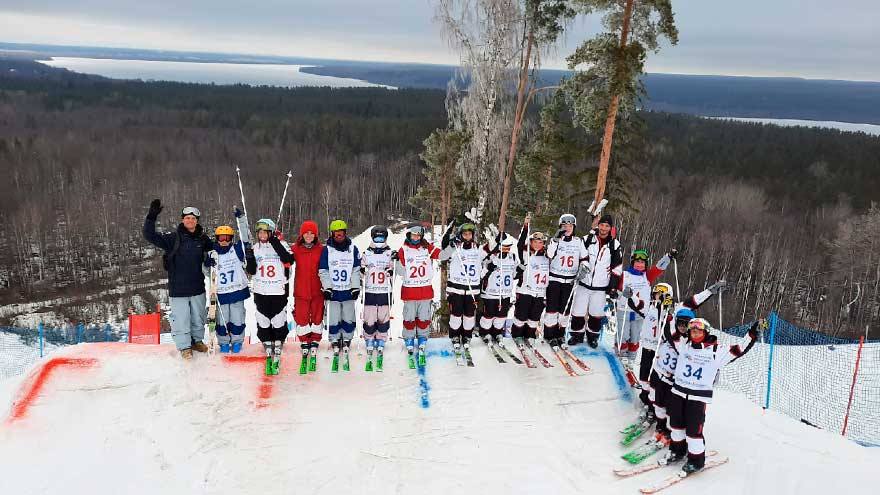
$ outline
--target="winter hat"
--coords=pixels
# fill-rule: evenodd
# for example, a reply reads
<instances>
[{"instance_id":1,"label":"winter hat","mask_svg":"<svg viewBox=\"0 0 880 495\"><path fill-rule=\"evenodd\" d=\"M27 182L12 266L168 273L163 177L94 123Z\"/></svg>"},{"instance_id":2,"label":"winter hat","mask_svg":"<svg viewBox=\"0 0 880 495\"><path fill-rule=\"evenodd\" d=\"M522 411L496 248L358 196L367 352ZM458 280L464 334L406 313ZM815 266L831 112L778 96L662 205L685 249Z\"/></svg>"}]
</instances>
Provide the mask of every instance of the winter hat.
<instances>
[{"instance_id":1,"label":"winter hat","mask_svg":"<svg viewBox=\"0 0 880 495\"><path fill-rule=\"evenodd\" d=\"M302 223L300 230L300 236L303 236L307 232L312 232L317 237L319 233L317 223L311 220L307 220Z\"/></svg>"},{"instance_id":2,"label":"winter hat","mask_svg":"<svg viewBox=\"0 0 880 495\"><path fill-rule=\"evenodd\" d=\"M603 223L607 223L609 226L613 226L613 220L611 215L607 214L604 214L600 219L598 223L600 224Z\"/></svg>"}]
</instances>

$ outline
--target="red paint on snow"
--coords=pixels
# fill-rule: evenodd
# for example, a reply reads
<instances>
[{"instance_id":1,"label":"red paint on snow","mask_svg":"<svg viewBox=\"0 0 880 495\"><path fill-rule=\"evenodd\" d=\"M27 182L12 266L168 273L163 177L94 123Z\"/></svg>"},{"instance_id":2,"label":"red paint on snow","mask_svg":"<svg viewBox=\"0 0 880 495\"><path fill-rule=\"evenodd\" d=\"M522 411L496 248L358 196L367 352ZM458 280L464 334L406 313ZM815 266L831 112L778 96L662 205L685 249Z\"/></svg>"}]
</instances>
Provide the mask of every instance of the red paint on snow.
<instances>
[{"instance_id":1,"label":"red paint on snow","mask_svg":"<svg viewBox=\"0 0 880 495\"><path fill-rule=\"evenodd\" d=\"M256 403L258 409L264 408L269 406L268 400L273 396L273 390L274 386L272 377L263 375L258 390L258 397ZM238 365L245 365L257 363L263 368L266 358L265 356L243 355L224 355L223 358L226 363Z\"/></svg>"},{"instance_id":2,"label":"red paint on snow","mask_svg":"<svg viewBox=\"0 0 880 495\"><path fill-rule=\"evenodd\" d=\"M21 393L18 400L14 403L6 422L7 425L24 418L30 408L39 396L46 384L57 369L66 367L81 368L89 368L95 366L99 360L92 358L72 358L58 357L49 359L26 383L25 387Z\"/></svg>"}]
</instances>

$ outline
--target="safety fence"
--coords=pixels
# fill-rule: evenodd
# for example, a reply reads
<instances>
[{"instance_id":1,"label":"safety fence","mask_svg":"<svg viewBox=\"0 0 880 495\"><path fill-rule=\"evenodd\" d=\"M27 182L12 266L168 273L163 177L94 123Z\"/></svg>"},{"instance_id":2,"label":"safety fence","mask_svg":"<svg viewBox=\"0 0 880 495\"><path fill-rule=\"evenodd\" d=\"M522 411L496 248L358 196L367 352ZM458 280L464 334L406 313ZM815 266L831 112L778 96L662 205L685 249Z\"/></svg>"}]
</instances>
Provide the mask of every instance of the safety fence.
<instances>
[{"instance_id":1,"label":"safety fence","mask_svg":"<svg viewBox=\"0 0 880 495\"><path fill-rule=\"evenodd\" d=\"M768 318L770 325L749 353L722 369L718 384L720 388L740 393L765 409L779 411L806 424L840 434L864 445L880 446L880 341L872 341L836 338L794 325L771 313ZM718 340L723 344L738 344L744 348L749 339L746 335L751 323L724 329Z\"/></svg>"},{"instance_id":2,"label":"safety fence","mask_svg":"<svg viewBox=\"0 0 880 495\"><path fill-rule=\"evenodd\" d=\"M109 325L86 325L82 324L59 327L50 327L39 324L37 329L16 327L0 327L0 380L24 373L39 359L62 347L82 343L128 341L128 330L113 327Z\"/></svg>"}]
</instances>

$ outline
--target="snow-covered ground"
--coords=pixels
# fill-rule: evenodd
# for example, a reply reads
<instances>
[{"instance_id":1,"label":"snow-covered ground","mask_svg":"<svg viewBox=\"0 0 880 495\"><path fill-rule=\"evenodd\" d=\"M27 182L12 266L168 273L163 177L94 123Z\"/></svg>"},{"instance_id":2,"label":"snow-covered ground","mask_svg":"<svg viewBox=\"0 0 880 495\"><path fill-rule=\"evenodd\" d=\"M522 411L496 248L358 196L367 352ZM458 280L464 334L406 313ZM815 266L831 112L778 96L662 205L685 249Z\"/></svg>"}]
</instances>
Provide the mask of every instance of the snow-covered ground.
<instances>
[{"instance_id":1,"label":"snow-covered ground","mask_svg":"<svg viewBox=\"0 0 880 495\"><path fill-rule=\"evenodd\" d=\"M30 494L151 494L344 493L391 495L399 493L442 494L477 490L492 494L531 494L636 493L640 486L670 474L670 468L628 479L617 479L611 469L622 465L619 429L633 420L637 410L614 359L606 352L576 350L593 369L591 374L569 378L560 367L530 369L510 363L498 364L482 344L474 344L475 368L456 366L447 338L430 340L428 366L423 370L408 370L399 337L390 341L383 373L365 373L362 341L356 341L351 372L329 373L329 350L322 346L317 373L300 376L296 348L286 355L281 376L263 377L259 344L248 345L237 363L225 357L198 355L192 363L182 363L172 345L82 344L57 350L49 358L96 358L92 368L57 367L26 413L0 427L0 465L3 493ZM774 410L764 411L743 395L721 390L709 409L705 432L708 447L731 457L730 463L670 488L669 493L691 494L794 493L865 493L874 478L871 469L880 462L880 449L864 448L832 432L815 429ZM48 361L44 359L28 374L0 381L0 421L23 403L23 393ZM395 303L392 336L400 335L400 304ZM755 348L754 361L766 359L765 350ZM391 245L401 245L402 235L393 235ZM366 236L357 237L358 246L366 247ZM727 369L725 380L736 378ZM731 366L753 366L749 361Z\"/></svg>"},{"instance_id":2,"label":"snow-covered ground","mask_svg":"<svg viewBox=\"0 0 880 495\"><path fill-rule=\"evenodd\" d=\"M632 403L624 399L608 361L602 354L582 352L594 373L572 379L558 367L544 369L496 363L482 344L474 347L475 368L456 366L446 339L431 339L425 373L408 369L398 339L391 343L383 373L363 373L364 357L354 353L351 373L329 374L328 351L323 348L318 373L299 376L294 354L277 378L264 378L257 344L245 351L257 360L240 364L201 355L192 363L181 363L172 346L134 346L123 344L85 344L58 351L54 356L98 358L98 367L56 372L24 419L0 427L0 460L6 492L20 494L72 493L189 494L292 493L441 493L478 489L486 493L633 493L646 482L670 474L663 470L631 479L617 480L611 469L622 464L618 430L636 414ZM731 456L731 463L671 488L670 493L717 494L766 493L862 493L873 480L872 468L880 461L880 449L864 448L837 435L809 427L776 412L765 412L742 396L721 391L709 410L705 431L709 448ZM9 408L24 377L0 382L0 412Z\"/></svg>"}]
</instances>

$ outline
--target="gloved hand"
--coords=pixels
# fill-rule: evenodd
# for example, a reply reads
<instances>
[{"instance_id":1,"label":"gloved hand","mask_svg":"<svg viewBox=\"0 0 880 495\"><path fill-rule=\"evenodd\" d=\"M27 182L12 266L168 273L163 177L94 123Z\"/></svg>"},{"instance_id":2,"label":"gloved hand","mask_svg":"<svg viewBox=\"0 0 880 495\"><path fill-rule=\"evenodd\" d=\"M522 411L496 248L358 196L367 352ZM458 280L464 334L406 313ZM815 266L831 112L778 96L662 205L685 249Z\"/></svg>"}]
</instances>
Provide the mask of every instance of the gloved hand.
<instances>
[{"instance_id":1,"label":"gloved hand","mask_svg":"<svg viewBox=\"0 0 880 495\"><path fill-rule=\"evenodd\" d=\"M204 266L210 268L216 266L216 260L211 256L207 256L204 262Z\"/></svg>"},{"instance_id":2,"label":"gloved hand","mask_svg":"<svg viewBox=\"0 0 880 495\"><path fill-rule=\"evenodd\" d=\"M245 254L246 258L253 258L255 257L253 249L251 245L246 243L245 248Z\"/></svg>"},{"instance_id":3,"label":"gloved hand","mask_svg":"<svg viewBox=\"0 0 880 495\"><path fill-rule=\"evenodd\" d=\"M587 278L591 272L591 268L587 265L585 264L581 264L578 269L578 271L576 277L577 280L583 280Z\"/></svg>"},{"instance_id":4,"label":"gloved hand","mask_svg":"<svg viewBox=\"0 0 880 495\"><path fill-rule=\"evenodd\" d=\"M243 213L241 209L240 209L236 206L234 206L233 211L234 217L238 219L239 218L244 215L243 214Z\"/></svg>"},{"instance_id":5,"label":"gloved hand","mask_svg":"<svg viewBox=\"0 0 880 495\"><path fill-rule=\"evenodd\" d=\"M767 319L761 319L753 323L748 332L749 337L754 340L757 339L761 332L766 329L769 325Z\"/></svg>"},{"instance_id":6,"label":"gloved hand","mask_svg":"<svg viewBox=\"0 0 880 495\"><path fill-rule=\"evenodd\" d=\"M359 298L360 293L360 289L359 288L355 288L350 290L351 299L355 300Z\"/></svg>"},{"instance_id":7,"label":"gloved hand","mask_svg":"<svg viewBox=\"0 0 880 495\"><path fill-rule=\"evenodd\" d=\"M621 295L625 298L630 298L633 294L633 290L631 286L626 286L621 293Z\"/></svg>"},{"instance_id":8,"label":"gloved hand","mask_svg":"<svg viewBox=\"0 0 880 495\"><path fill-rule=\"evenodd\" d=\"M281 230L276 230L272 235L272 237L280 241L284 240L284 236Z\"/></svg>"},{"instance_id":9,"label":"gloved hand","mask_svg":"<svg viewBox=\"0 0 880 495\"><path fill-rule=\"evenodd\" d=\"M328 289L323 289L322 292L325 302L332 299L332 290Z\"/></svg>"},{"instance_id":10,"label":"gloved hand","mask_svg":"<svg viewBox=\"0 0 880 495\"><path fill-rule=\"evenodd\" d=\"M161 203L161 199L153 199L150 204L149 208L148 217L154 219L156 219L163 209L164 208Z\"/></svg>"},{"instance_id":11,"label":"gloved hand","mask_svg":"<svg viewBox=\"0 0 880 495\"><path fill-rule=\"evenodd\" d=\"M564 237L565 233L565 229L561 228L559 228L556 232L554 236L554 238L560 238Z\"/></svg>"},{"instance_id":12,"label":"gloved hand","mask_svg":"<svg viewBox=\"0 0 880 495\"><path fill-rule=\"evenodd\" d=\"M713 295L716 295L722 291L726 288L728 284L725 280L720 280L715 283L709 286L708 289Z\"/></svg>"},{"instance_id":13,"label":"gloved hand","mask_svg":"<svg viewBox=\"0 0 880 495\"><path fill-rule=\"evenodd\" d=\"M390 256L392 261L398 261L399 257L399 255L398 251L394 250L396 251L392 251Z\"/></svg>"},{"instance_id":14,"label":"gloved hand","mask_svg":"<svg viewBox=\"0 0 880 495\"><path fill-rule=\"evenodd\" d=\"M607 294L612 300L616 300L618 297L618 293L617 289L613 288L609 288L606 292Z\"/></svg>"},{"instance_id":15,"label":"gloved hand","mask_svg":"<svg viewBox=\"0 0 880 495\"><path fill-rule=\"evenodd\" d=\"M667 255L672 259L676 259L676 258L678 254L678 250L674 248L667 253Z\"/></svg>"}]
</instances>

